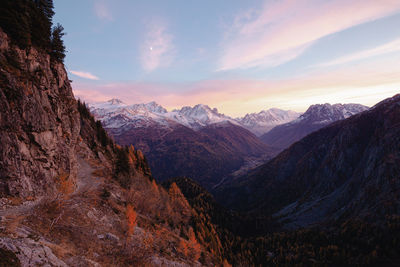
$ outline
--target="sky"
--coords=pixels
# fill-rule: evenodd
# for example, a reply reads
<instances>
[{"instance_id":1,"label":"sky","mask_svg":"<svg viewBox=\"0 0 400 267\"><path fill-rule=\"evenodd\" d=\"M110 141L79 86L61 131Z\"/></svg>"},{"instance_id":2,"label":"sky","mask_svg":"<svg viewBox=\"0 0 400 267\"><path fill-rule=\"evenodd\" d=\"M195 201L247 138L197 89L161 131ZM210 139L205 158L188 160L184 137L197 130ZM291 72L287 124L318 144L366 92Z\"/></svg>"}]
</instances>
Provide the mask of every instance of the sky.
<instances>
[{"instance_id":1,"label":"sky","mask_svg":"<svg viewBox=\"0 0 400 267\"><path fill-rule=\"evenodd\" d=\"M89 102L97 102L118 98L129 104L155 101L169 110L189 105L206 104L230 116L242 116L247 113L256 112L274 107L302 112L311 104L326 103L359 103L371 106L384 99L400 92L400 0L392 0L193 0L54 0L56 14L52 22L62 24L66 33L64 41L68 51L65 63L75 96Z\"/></svg>"}]
</instances>

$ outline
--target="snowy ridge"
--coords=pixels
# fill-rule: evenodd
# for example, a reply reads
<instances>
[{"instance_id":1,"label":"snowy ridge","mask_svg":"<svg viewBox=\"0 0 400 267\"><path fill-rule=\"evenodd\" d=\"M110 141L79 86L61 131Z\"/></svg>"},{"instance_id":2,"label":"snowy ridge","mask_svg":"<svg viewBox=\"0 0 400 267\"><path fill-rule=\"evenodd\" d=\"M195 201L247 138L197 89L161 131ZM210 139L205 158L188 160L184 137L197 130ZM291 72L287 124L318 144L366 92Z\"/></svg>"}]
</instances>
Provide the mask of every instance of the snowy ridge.
<instances>
[{"instance_id":1,"label":"snowy ridge","mask_svg":"<svg viewBox=\"0 0 400 267\"><path fill-rule=\"evenodd\" d=\"M291 123L297 123L301 121L308 122L315 124L325 124L340 120L345 119L351 116L369 109L368 107L360 104L336 104L332 105L327 103L325 104L321 104L311 105L306 112L297 119Z\"/></svg>"},{"instance_id":2,"label":"snowy ridge","mask_svg":"<svg viewBox=\"0 0 400 267\"><path fill-rule=\"evenodd\" d=\"M233 124L239 125L239 123L233 119L223 114L219 113L216 108L212 109L209 106L201 104L191 107L187 106L183 107L179 110L174 110L166 115L170 118L186 126L194 129L198 129L212 124L225 122L229 122Z\"/></svg>"},{"instance_id":3,"label":"snowy ridge","mask_svg":"<svg viewBox=\"0 0 400 267\"><path fill-rule=\"evenodd\" d=\"M117 99L112 99L108 101L100 103L90 104L89 107L94 116L102 122L105 127L110 128L119 128L127 126L137 128L144 127L148 127L155 124L165 127L169 127L176 124L180 124L196 130L209 125L225 122L229 122L233 124L239 125L239 123L233 119L218 112L217 108L211 109L209 106L200 104L193 107L186 106L179 110L174 110L170 112L155 102L151 102L146 104L140 104L128 105Z\"/></svg>"},{"instance_id":4,"label":"snowy ridge","mask_svg":"<svg viewBox=\"0 0 400 267\"><path fill-rule=\"evenodd\" d=\"M251 131L258 136L263 134L267 132L276 126L282 124L287 123L294 120L298 118L301 114L294 111L288 110L284 110L276 108L271 108L271 109L260 111L262 112L256 113L246 114L244 117L236 119L241 125Z\"/></svg>"},{"instance_id":5,"label":"snowy ridge","mask_svg":"<svg viewBox=\"0 0 400 267\"><path fill-rule=\"evenodd\" d=\"M199 104L193 107L187 106L169 112L160 105L153 101L149 103L128 105L118 99L112 99L105 102L90 104L89 107L94 116L101 121L106 128L121 128L129 126L131 128L141 128L145 127L158 126L170 128L178 124L197 130L210 125L220 126L221 127L226 126L228 122L245 128L259 136L266 133L276 126L286 124L296 124L300 122L314 124L327 124L339 120L347 118L353 115L368 109L368 107L358 104L318 104L310 106L306 112L302 114L289 110L282 110L277 108L273 108L256 113L247 114L243 117L235 119L220 113L216 108L211 108L207 105Z\"/></svg>"},{"instance_id":6,"label":"snowy ridge","mask_svg":"<svg viewBox=\"0 0 400 267\"><path fill-rule=\"evenodd\" d=\"M91 111L97 119L101 121L106 128L121 128L127 126L137 128L158 125L165 127L170 127L177 124L180 124L195 130L214 124L220 127L225 127L228 122L245 128L257 135L261 135L276 126L296 119L301 114L293 111L274 108L256 113L248 114L241 118L232 118L218 112L217 108L211 108L207 105L199 104L193 107L187 106L169 112L164 108L155 102L151 102L146 104L140 104L128 105L118 99L112 99L108 101L89 105Z\"/></svg>"},{"instance_id":7,"label":"snowy ridge","mask_svg":"<svg viewBox=\"0 0 400 267\"><path fill-rule=\"evenodd\" d=\"M89 107L94 116L102 122L105 127L110 128L120 128L128 125L135 127L146 127L154 123L157 123L166 126L169 124L165 119L166 110L155 102L151 102L146 104L140 104L128 105L124 103L118 99L112 99L110 101L92 104L90 104Z\"/></svg>"}]
</instances>

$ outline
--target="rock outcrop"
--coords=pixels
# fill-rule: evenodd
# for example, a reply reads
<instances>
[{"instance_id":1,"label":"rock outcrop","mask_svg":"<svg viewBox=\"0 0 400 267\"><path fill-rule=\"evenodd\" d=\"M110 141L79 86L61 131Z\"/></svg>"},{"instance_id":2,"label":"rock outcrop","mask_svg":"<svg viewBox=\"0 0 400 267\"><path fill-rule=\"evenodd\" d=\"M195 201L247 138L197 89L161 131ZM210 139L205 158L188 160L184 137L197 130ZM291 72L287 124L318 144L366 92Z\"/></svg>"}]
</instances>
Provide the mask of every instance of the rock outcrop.
<instances>
[{"instance_id":1,"label":"rock outcrop","mask_svg":"<svg viewBox=\"0 0 400 267\"><path fill-rule=\"evenodd\" d=\"M40 196L55 193L55 181L62 174L67 174L71 179L75 179L77 171L75 147L78 140L80 129L79 116L69 80L63 64L51 60L48 54L42 53L34 48L22 50L12 44L7 35L0 30L0 147L0 196L10 195L26 197L31 196Z\"/></svg>"}]
</instances>

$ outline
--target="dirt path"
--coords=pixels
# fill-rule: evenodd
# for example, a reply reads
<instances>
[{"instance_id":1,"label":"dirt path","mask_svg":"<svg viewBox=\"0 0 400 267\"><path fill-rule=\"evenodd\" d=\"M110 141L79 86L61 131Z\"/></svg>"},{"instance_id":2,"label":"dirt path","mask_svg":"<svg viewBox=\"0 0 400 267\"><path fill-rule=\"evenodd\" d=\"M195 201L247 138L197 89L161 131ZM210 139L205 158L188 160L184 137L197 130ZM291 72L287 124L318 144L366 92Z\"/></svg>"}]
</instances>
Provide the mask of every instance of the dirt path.
<instances>
[{"instance_id":1,"label":"dirt path","mask_svg":"<svg viewBox=\"0 0 400 267\"><path fill-rule=\"evenodd\" d=\"M90 191L96 190L101 183L101 179L100 178L93 175L94 170L85 160L78 156L78 168L77 181L77 185L75 191L72 195L76 195Z\"/></svg>"},{"instance_id":2,"label":"dirt path","mask_svg":"<svg viewBox=\"0 0 400 267\"><path fill-rule=\"evenodd\" d=\"M34 207L38 205L42 201L43 197L39 197L39 198L33 201L28 201L18 206L13 206L4 210L0 210L0 216L5 217L12 216L16 216L29 213L29 212L33 210Z\"/></svg>"},{"instance_id":3,"label":"dirt path","mask_svg":"<svg viewBox=\"0 0 400 267\"><path fill-rule=\"evenodd\" d=\"M96 190L101 183L101 179L97 177L92 174L94 170L85 160L78 156L78 172L76 182L76 186L75 190L72 194L72 196L80 195L81 194L85 194L86 192ZM36 206L39 205L44 198L43 196L42 196L33 201L27 201L22 204L17 206L13 206L0 211L0 216L2 217L17 216L21 215L28 214L33 211Z\"/></svg>"}]
</instances>

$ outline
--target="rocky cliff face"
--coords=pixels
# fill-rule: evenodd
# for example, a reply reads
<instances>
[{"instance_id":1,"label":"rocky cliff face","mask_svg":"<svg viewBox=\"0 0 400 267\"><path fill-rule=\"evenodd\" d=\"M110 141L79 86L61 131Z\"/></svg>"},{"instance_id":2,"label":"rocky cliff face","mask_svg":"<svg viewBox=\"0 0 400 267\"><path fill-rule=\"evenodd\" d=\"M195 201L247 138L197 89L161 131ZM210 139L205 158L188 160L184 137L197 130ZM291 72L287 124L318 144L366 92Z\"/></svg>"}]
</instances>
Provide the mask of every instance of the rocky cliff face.
<instances>
[{"instance_id":1,"label":"rocky cliff face","mask_svg":"<svg viewBox=\"0 0 400 267\"><path fill-rule=\"evenodd\" d=\"M38 52L34 47L24 51L12 45L7 35L0 30L0 122L0 195L26 196L40 196L55 192L54 180L62 174L66 174L74 180L77 174L75 148L78 140L80 129L79 116L76 104L66 72L62 64L51 61L49 55Z\"/></svg>"}]
</instances>

